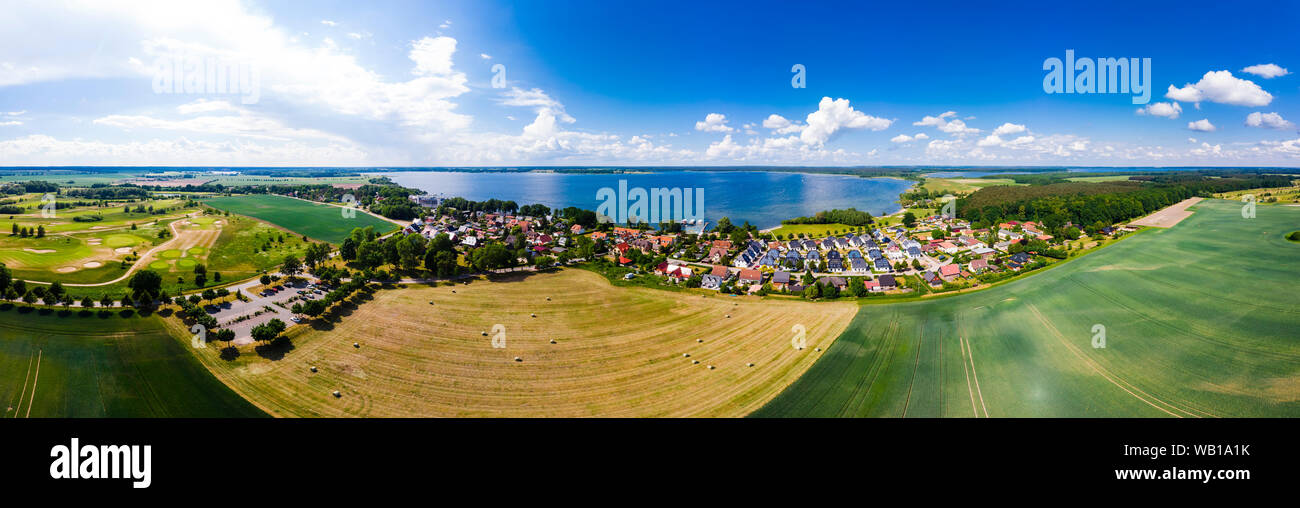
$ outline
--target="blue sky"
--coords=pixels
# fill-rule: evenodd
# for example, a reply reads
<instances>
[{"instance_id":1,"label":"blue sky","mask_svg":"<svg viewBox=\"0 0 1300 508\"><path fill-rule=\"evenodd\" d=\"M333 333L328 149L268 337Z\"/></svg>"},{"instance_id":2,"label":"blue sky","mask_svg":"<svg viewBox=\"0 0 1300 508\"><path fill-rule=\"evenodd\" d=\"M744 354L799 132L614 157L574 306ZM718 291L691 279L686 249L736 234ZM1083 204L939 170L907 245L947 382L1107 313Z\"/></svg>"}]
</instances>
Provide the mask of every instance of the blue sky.
<instances>
[{"instance_id":1,"label":"blue sky","mask_svg":"<svg viewBox=\"0 0 1300 508\"><path fill-rule=\"evenodd\" d=\"M1004 2L997 8L931 3L922 8L880 3L696 2L636 4L628 2L210 2L200 4L23 2L0 12L0 164L478 166L513 165L1300 165L1300 34L1300 8L1294 4L1238 2L1228 7L1094 2L1075 8ZM1044 59L1064 57L1068 48L1081 58L1150 58L1150 102L1134 105L1131 94L1049 94L1044 91ZM246 77L242 93L220 93L214 79L194 79L193 64L204 70L223 66ZM805 67L806 88L790 86L795 64Z\"/></svg>"}]
</instances>

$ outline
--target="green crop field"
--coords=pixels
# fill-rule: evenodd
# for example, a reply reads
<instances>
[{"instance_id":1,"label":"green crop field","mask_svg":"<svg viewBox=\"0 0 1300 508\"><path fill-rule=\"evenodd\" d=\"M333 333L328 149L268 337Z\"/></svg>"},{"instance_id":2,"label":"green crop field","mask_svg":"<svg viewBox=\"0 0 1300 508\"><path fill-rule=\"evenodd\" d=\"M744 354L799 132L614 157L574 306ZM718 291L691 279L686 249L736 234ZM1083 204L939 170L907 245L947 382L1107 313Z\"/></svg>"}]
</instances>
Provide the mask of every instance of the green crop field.
<instances>
[{"instance_id":1,"label":"green crop field","mask_svg":"<svg viewBox=\"0 0 1300 508\"><path fill-rule=\"evenodd\" d=\"M353 228L372 226L378 231L386 232L397 227L393 224L358 210L352 218L343 217L341 208L273 195L242 195L238 196L211 198L203 200L205 204L223 210L260 219L314 239L335 243L341 242Z\"/></svg>"},{"instance_id":2,"label":"green crop field","mask_svg":"<svg viewBox=\"0 0 1300 508\"><path fill-rule=\"evenodd\" d=\"M1187 417L1300 416L1300 297L1300 246L1283 238L1300 224L1300 208L1259 207L1255 219L1242 219L1239 203L1216 200L1196 204L1193 215L1171 229L1155 229L1020 281L978 292L924 302L863 306L847 330L806 374L753 416L1018 417ZM1092 347L1103 331L1105 348Z\"/></svg>"},{"instance_id":3,"label":"green crop field","mask_svg":"<svg viewBox=\"0 0 1300 508\"><path fill-rule=\"evenodd\" d=\"M115 311L107 314L33 310L6 304L0 306L0 364L0 404L4 404L3 417L259 417L265 414L240 397L212 376L187 349L188 345L169 335L160 317L122 316Z\"/></svg>"}]
</instances>

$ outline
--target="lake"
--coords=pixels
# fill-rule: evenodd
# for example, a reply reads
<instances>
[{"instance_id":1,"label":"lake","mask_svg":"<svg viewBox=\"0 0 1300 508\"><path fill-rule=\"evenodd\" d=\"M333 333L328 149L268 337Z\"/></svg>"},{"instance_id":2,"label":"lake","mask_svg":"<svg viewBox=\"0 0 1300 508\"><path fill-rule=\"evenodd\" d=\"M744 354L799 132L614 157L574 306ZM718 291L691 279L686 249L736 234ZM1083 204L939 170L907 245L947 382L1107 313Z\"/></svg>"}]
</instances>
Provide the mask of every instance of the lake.
<instances>
[{"instance_id":1,"label":"lake","mask_svg":"<svg viewBox=\"0 0 1300 508\"><path fill-rule=\"evenodd\" d=\"M553 208L576 207L595 211L605 201L596 197L601 188L619 189L619 180L625 180L628 188L664 188L701 189L703 193L703 218L713 225L724 216L739 226L746 221L760 228L778 227L783 219L811 215L823 210L853 208L880 216L900 211L898 198L913 182L894 178L866 178L844 175L756 171L666 171L634 174L584 174L537 172L388 172L375 174L388 177L400 185L447 197L459 197L479 201L493 198L514 201L520 205L539 203Z\"/></svg>"}]
</instances>

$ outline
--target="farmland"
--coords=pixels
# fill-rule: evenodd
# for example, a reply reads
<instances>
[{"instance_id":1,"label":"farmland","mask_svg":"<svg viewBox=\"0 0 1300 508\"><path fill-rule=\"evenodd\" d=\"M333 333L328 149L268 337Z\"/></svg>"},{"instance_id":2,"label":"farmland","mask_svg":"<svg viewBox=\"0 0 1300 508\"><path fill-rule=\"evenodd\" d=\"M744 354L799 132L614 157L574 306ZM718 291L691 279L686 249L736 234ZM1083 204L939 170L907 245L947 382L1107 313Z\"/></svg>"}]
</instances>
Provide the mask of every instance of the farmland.
<instances>
[{"instance_id":1,"label":"farmland","mask_svg":"<svg viewBox=\"0 0 1300 508\"><path fill-rule=\"evenodd\" d=\"M353 218L344 217L341 208L275 195L241 195L206 199L203 203L218 209L252 217L280 226L299 235L305 235L310 238L335 243L341 242L353 228L373 226L377 231L387 231L395 228L394 224L358 210Z\"/></svg>"},{"instance_id":2,"label":"farmland","mask_svg":"<svg viewBox=\"0 0 1300 508\"><path fill-rule=\"evenodd\" d=\"M181 341L168 334L159 316L123 316L118 313L44 311L4 304L0 306L0 334L6 338L0 342L0 399L5 406L4 418L99 417L255 417L265 415L209 375Z\"/></svg>"},{"instance_id":3,"label":"farmland","mask_svg":"<svg viewBox=\"0 0 1300 508\"><path fill-rule=\"evenodd\" d=\"M797 378L844 328L857 308L851 304L763 301L610 286L601 276L581 269L494 282L480 281L465 285L380 290L371 301L344 311L340 321L297 327L289 332L293 347L281 359L269 360L247 345L234 360L222 359L216 347L197 352L218 378L275 416L319 416L404 417L421 416L562 417L585 416L739 416L756 409ZM798 351L791 346L795 324L806 328L806 348ZM499 330L503 330L504 349L491 345Z\"/></svg>"},{"instance_id":4,"label":"farmland","mask_svg":"<svg viewBox=\"0 0 1300 508\"><path fill-rule=\"evenodd\" d=\"M754 415L763 416L1010 417L1169 417L1300 416L1300 350L1295 331L1300 323L1300 299L1294 286L1300 275L1300 246L1283 239L1300 221L1300 208L1260 207L1255 219L1242 219L1238 202L1204 201L1192 207L1193 215L1170 229L1153 229L1090 255L1077 258L1035 276L984 291L930 301L864 307L823 357L801 379ZM1105 348L1094 348L1101 333Z\"/></svg>"}]
</instances>

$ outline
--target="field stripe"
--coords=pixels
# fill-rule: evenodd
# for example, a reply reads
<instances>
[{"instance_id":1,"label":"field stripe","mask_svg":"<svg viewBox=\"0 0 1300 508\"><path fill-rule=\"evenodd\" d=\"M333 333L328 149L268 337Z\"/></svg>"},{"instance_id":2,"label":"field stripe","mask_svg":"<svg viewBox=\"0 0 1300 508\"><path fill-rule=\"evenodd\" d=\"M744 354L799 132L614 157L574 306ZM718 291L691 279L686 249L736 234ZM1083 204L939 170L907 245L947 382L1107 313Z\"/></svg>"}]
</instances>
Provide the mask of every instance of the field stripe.
<instances>
[{"instance_id":1,"label":"field stripe","mask_svg":"<svg viewBox=\"0 0 1300 508\"><path fill-rule=\"evenodd\" d=\"M18 405L14 409L14 414L13 418L16 418L21 409L22 402L26 394L26 390L28 382L30 379L33 357L29 353L29 364L25 375L23 388L18 398Z\"/></svg>"},{"instance_id":2,"label":"field stripe","mask_svg":"<svg viewBox=\"0 0 1300 508\"><path fill-rule=\"evenodd\" d=\"M966 343L966 350L970 360L971 366L971 372L975 382L975 387L979 397L981 407L984 413L984 417L988 419L988 413L986 404L982 396L982 390L980 386L973 356L973 349L968 340L962 338Z\"/></svg>"},{"instance_id":3,"label":"field stripe","mask_svg":"<svg viewBox=\"0 0 1300 508\"><path fill-rule=\"evenodd\" d=\"M1027 307L1035 316L1070 352L1104 378L1127 393L1147 404L1171 416L1180 418L1184 417L1150 401L1134 392L1134 389L1161 403L1191 416L1195 415L1145 393L1135 387L1131 390L1118 380L1107 373L1103 368L1087 357L1066 340L1063 334L1042 315L1032 303L1025 303Z\"/></svg>"},{"instance_id":4,"label":"field stripe","mask_svg":"<svg viewBox=\"0 0 1300 508\"><path fill-rule=\"evenodd\" d=\"M979 414L975 404L975 399L973 387L971 383L970 374L966 361L966 353L965 342L959 337L959 344L961 347L963 368L967 382L971 405L974 417L978 418Z\"/></svg>"},{"instance_id":5,"label":"field stripe","mask_svg":"<svg viewBox=\"0 0 1300 508\"><path fill-rule=\"evenodd\" d=\"M917 336L917 343L916 347L917 351L914 365L913 374L909 383L908 391L903 411L902 417L906 418L908 408L910 404L910 400L914 386L916 375L919 368L919 361L921 354L925 325L928 320L924 321L919 328Z\"/></svg>"},{"instance_id":6,"label":"field stripe","mask_svg":"<svg viewBox=\"0 0 1300 508\"><path fill-rule=\"evenodd\" d=\"M32 380L32 389L25 418L30 418L31 409L34 402L34 397L36 392L37 382L39 378L40 363L43 350L38 350L36 365L36 370Z\"/></svg>"}]
</instances>

